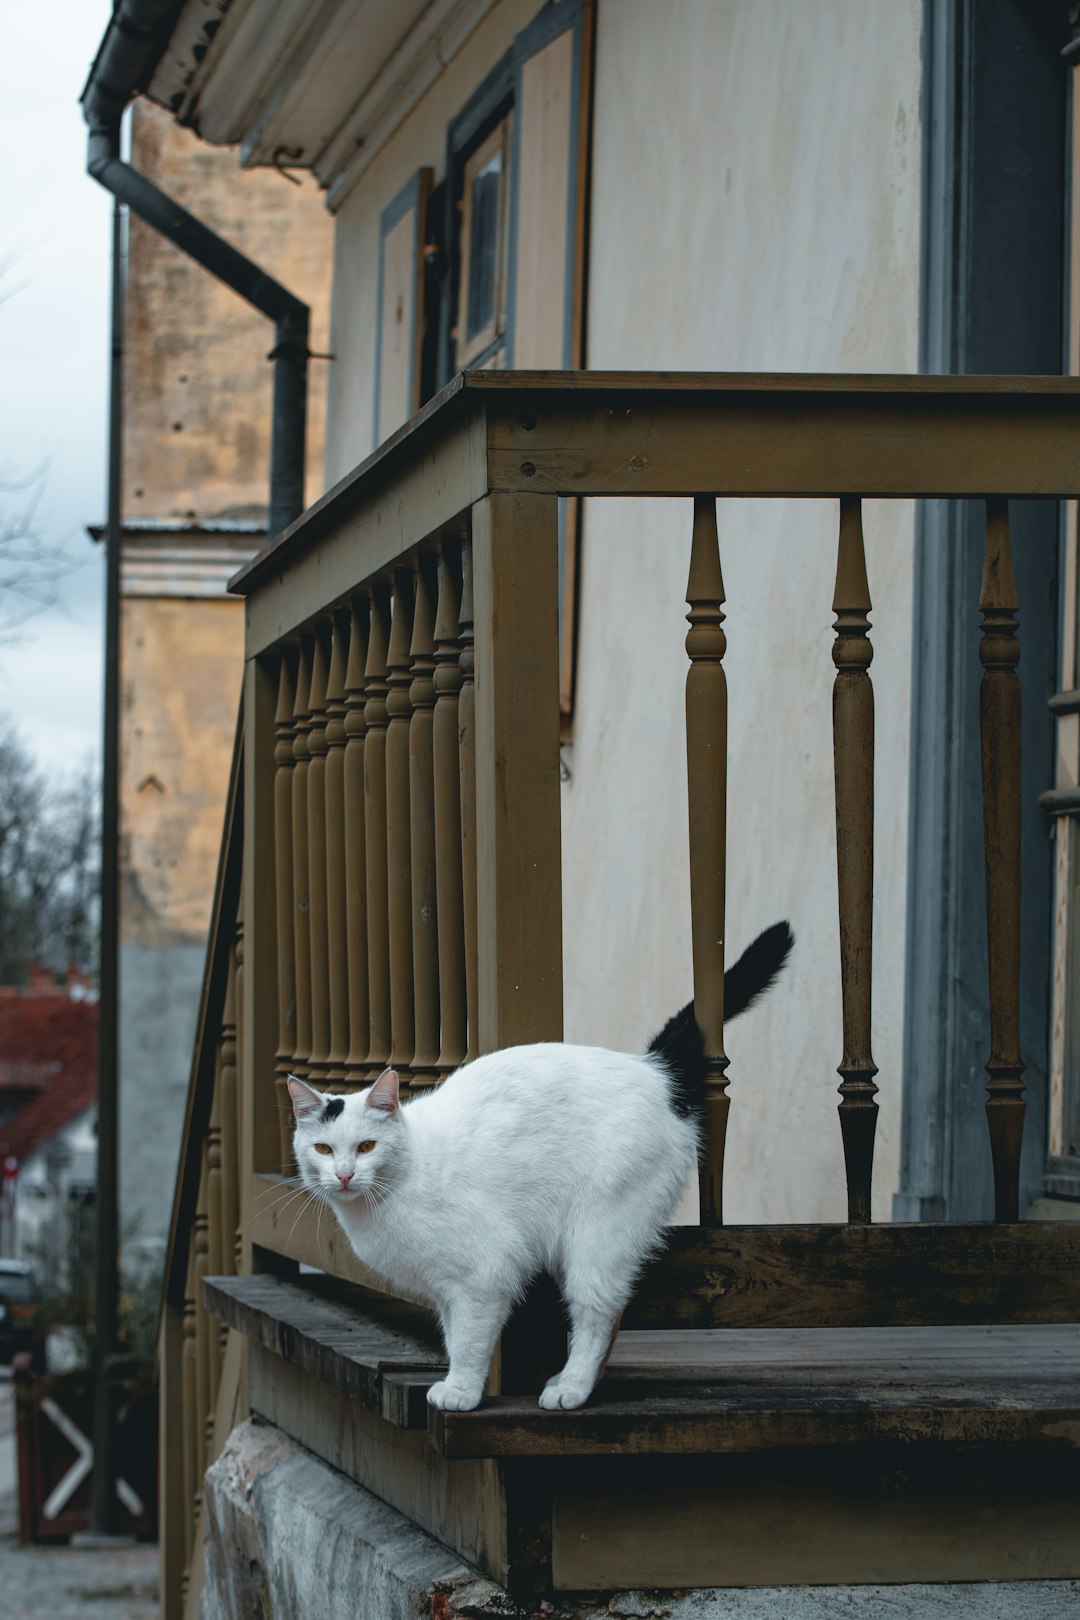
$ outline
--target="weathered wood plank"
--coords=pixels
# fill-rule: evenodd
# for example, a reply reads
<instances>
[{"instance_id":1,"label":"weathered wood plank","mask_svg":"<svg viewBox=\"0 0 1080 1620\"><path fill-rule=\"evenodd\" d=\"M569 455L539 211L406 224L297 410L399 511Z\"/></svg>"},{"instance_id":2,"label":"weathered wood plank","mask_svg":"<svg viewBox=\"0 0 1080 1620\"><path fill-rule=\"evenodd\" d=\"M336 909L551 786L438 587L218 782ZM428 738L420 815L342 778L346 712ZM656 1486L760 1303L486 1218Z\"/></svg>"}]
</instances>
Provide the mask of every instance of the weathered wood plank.
<instances>
[{"instance_id":1,"label":"weathered wood plank","mask_svg":"<svg viewBox=\"0 0 1080 1620\"><path fill-rule=\"evenodd\" d=\"M371 477L359 482L352 476L316 506L237 577L242 593L251 597L247 612L246 642L249 653L266 650L331 606L344 604L363 582L405 562L416 545L444 534L463 535L469 506L487 491L481 426L467 421L447 424L447 431L427 445L427 454L414 463L406 459L397 468L383 466Z\"/></svg>"},{"instance_id":2,"label":"weathered wood plank","mask_svg":"<svg viewBox=\"0 0 1080 1620\"><path fill-rule=\"evenodd\" d=\"M973 1452L891 1446L843 1452L830 1461L817 1451L756 1457L578 1460L561 1470L553 1502L553 1573L556 1589L591 1590L681 1586L755 1586L1069 1578L1080 1572L1076 1517L1080 1491L1080 1456L1049 1450Z\"/></svg>"},{"instance_id":3,"label":"weathered wood plank","mask_svg":"<svg viewBox=\"0 0 1080 1620\"><path fill-rule=\"evenodd\" d=\"M693 1227L669 1229L665 1251L645 1269L622 1320L626 1330L908 1326L950 1323L1080 1322L1080 1221L1018 1223L908 1224L865 1226L735 1226L706 1231ZM381 1286L357 1262L339 1228L302 1195L286 1204L293 1187L283 1177L255 1176L251 1200L253 1241L263 1248L345 1279Z\"/></svg>"},{"instance_id":4,"label":"weathered wood plank","mask_svg":"<svg viewBox=\"0 0 1080 1620\"><path fill-rule=\"evenodd\" d=\"M675 1386L658 1395L601 1387L591 1404L577 1413L547 1414L531 1399L499 1395L472 1413L430 1411L429 1423L435 1446L447 1458L610 1456L615 1455L713 1455L823 1447L834 1448L880 1443L1013 1446L1034 1445L1080 1447L1080 1397L1075 1366L1067 1380L1024 1387L1023 1399L1004 1382L970 1389L964 1383L928 1382L917 1389L813 1385L766 1392L733 1383L723 1387Z\"/></svg>"},{"instance_id":5,"label":"weathered wood plank","mask_svg":"<svg viewBox=\"0 0 1080 1620\"><path fill-rule=\"evenodd\" d=\"M1012 1224L903 1224L860 1226L749 1226L718 1229L670 1228L665 1252L647 1267L623 1318L625 1328L915 1325L955 1322L1056 1322L1080 1320L1080 1222L1044 1222Z\"/></svg>"},{"instance_id":6,"label":"weathered wood plank","mask_svg":"<svg viewBox=\"0 0 1080 1620\"><path fill-rule=\"evenodd\" d=\"M872 497L1013 495L1019 497L1068 495L1080 491L1080 401L1073 395L994 395L970 398L932 392L917 395L881 391L730 391L695 394L587 390L558 397L522 389L511 404L494 400L489 408L488 482L492 491L615 496L693 496L707 491L718 496Z\"/></svg>"},{"instance_id":7,"label":"weathered wood plank","mask_svg":"<svg viewBox=\"0 0 1080 1620\"><path fill-rule=\"evenodd\" d=\"M433 1318L420 1308L342 1284L307 1278L303 1288L266 1275L205 1279L203 1289L207 1308L249 1339L373 1411L409 1427L426 1427L426 1388L445 1374L445 1360ZM411 1375L407 1393L398 1382L384 1403L382 1375L387 1369Z\"/></svg>"}]
</instances>

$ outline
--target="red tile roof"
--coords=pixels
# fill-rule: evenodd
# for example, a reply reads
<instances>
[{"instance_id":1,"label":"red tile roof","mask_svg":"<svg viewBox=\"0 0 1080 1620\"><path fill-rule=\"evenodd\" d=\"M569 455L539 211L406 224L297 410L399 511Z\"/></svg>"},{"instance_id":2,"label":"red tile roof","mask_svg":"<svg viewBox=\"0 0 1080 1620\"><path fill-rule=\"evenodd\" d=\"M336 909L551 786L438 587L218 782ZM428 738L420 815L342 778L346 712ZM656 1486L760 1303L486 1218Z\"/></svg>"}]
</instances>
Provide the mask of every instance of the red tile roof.
<instances>
[{"instance_id":1,"label":"red tile roof","mask_svg":"<svg viewBox=\"0 0 1080 1620\"><path fill-rule=\"evenodd\" d=\"M21 1162L96 1101L98 1012L97 1001L72 997L65 988L0 988L0 1098L6 1088L37 1091L0 1128L0 1165L9 1154Z\"/></svg>"}]
</instances>

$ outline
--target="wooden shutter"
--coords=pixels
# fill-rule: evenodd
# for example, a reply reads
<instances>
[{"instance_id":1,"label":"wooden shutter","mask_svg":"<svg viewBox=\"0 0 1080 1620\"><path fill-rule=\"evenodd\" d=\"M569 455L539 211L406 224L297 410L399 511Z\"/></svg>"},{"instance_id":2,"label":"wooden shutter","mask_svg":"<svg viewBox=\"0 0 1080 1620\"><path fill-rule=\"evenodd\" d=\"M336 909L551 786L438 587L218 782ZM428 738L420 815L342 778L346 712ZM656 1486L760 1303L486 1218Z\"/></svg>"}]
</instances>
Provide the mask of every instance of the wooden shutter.
<instances>
[{"instance_id":1,"label":"wooden shutter","mask_svg":"<svg viewBox=\"0 0 1080 1620\"><path fill-rule=\"evenodd\" d=\"M519 369L577 369L585 365L586 220L592 80L593 0L555 0L517 38L514 45L514 134L511 176L510 257L506 365ZM577 499L560 501L560 704L565 725L572 714L576 631L576 590L583 504Z\"/></svg>"},{"instance_id":2,"label":"wooden shutter","mask_svg":"<svg viewBox=\"0 0 1080 1620\"><path fill-rule=\"evenodd\" d=\"M510 265L507 365L520 369L574 368L583 365L586 176L588 149L592 0L560 0L546 8L514 42L514 147L511 174Z\"/></svg>"},{"instance_id":3,"label":"wooden shutter","mask_svg":"<svg viewBox=\"0 0 1080 1620\"><path fill-rule=\"evenodd\" d=\"M383 211L380 222L375 377L374 446L378 446L417 410L421 402L421 361L424 332L424 226L433 170L422 167Z\"/></svg>"}]
</instances>

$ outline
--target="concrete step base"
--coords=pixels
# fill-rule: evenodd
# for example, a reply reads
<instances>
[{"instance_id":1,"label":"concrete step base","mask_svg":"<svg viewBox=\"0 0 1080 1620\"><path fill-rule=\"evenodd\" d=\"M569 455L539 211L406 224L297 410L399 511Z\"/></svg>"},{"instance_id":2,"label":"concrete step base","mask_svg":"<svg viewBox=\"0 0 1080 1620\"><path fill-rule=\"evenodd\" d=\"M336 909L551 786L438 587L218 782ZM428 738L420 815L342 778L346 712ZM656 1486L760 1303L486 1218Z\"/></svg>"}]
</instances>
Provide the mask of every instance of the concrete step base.
<instances>
[{"instance_id":1,"label":"concrete step base","mask_svg":"<svg viewBox=\"0 0 1080 1620\"><path fill-rule=\"evenodd\" d=\"M248 1421L234 1430L221 1455L207 1473L204 1491L206 1538L202 1620L231 1620L238 1615L273 1615L274 1620L416 1620L480 1620L487 1616L515 1620L540 1616L552 1620L873 1620L887 1612L891 1620L1070 1620L1080 1612L1080 1581L1049 1581L915 1585L706 1589L677 1593L627 1592L574 1602L566 1598L527 1611L398 1512L327 1465L269 1424Z\"/></svg>"}]
</instances>

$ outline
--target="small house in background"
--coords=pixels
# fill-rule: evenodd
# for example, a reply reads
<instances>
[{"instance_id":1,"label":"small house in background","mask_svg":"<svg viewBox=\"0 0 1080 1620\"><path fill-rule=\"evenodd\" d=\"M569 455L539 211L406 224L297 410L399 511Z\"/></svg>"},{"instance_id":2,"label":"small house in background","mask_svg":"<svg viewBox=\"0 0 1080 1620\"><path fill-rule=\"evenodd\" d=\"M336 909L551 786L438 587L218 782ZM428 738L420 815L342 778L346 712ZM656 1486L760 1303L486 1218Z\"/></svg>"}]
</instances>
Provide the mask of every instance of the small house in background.
<instances>
[{"instance_id":1,"label":"small house in background","mask_svg":"<svg viewBox=\"0 0 1080 1620\"><path fill-rule=\"evenodd\" d=\"M93 1201L96 1176L96 1119L98 1007L82 974L71 968L61 986L51 971L36 969L27 987L0 987L0 1162L5 1168L1 1239L4 1256L32 1259L37 1265L64 1252L67 1212L74 1203L82 1207Z\"/></svg>"},{"instance_id":2,"label":"small house in background","mask_svg":"<svg viewBox=\"0 0 1080 1620\"><path fill-rule=\"evenodd\" d=\"M159 1259L164 1246L188 1080L243 661L243 608L226 590L228 577L266 541L267 501L265 470L271 426L271 393L264 320L134 216L129 225L124 306L123 518L121 568L119 1091L119 1202L125 1252L135 1259ZM204 147L191 165L188 138L162 110L142 101L132 117L132 162L195 214L212 221L237 245L306 297L314 310L313 347L326 352L331 227L314 187L271 173L243 173L230 155ZM308 421L312 473L307 498L319 494L326 383L326 363L314 370Z\"/></svg>"}]
</instances>

